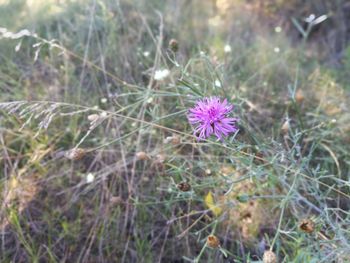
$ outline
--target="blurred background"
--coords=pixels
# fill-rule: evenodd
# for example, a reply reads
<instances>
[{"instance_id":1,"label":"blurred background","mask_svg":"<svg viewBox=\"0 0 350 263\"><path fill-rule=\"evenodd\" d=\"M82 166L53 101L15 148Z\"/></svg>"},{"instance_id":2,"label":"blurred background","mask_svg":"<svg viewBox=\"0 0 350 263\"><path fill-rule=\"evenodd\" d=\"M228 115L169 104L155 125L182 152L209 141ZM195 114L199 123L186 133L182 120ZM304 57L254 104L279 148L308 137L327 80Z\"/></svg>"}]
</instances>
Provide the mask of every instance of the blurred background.
<instances>
[{"instance_id":1,"label":"blurred background","mask_svg":"<svg viewBox=\"0 0 350 263\"><path fill-rule=\"evenodd\" d=\"M350 2L345 0L179 0L173 1L141 0L0 0L0 180L1 198L0 223L0 262L350 262L349 204L350 152ZM199 144L192 136L192 130L186 119L186 112L201 95L227 97L235 106L235 114L241 118L239 135L222 146L213 140ZM220 242L220 247L209 243L207 238L212 233ZM269 250L274 251L271 261L263 254ZM301 220L310 220L306 229Z\"/></svg>"}]
</instances>

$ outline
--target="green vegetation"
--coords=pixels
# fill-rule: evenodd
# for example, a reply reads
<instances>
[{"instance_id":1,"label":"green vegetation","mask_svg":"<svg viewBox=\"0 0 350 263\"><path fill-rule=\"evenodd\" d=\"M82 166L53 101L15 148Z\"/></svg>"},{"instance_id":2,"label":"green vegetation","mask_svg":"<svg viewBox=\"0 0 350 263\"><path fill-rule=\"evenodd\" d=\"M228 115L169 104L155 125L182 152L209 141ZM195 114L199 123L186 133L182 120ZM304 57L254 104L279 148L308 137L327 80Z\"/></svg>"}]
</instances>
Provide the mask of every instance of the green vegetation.
<instances>
[{"instance_id":1,"label":"green vegetation","mask_svg":"<svg viewBox=\"0 0 350 263\"><path fill-rule=\"evenodd\" d=\"M350 262L350 145L350 106L349 87L350 51L348 33L350 21L346 14L350 7L346 1L285 1L281 0L253 1L234 0L230 1L93 0L89 1L0 0L0 187L1 191L0 228L0 262L280 262ZM235 106L233 113L239 119L239 132L220 142L213 137L203 141L197 140L185 115L198 99L210 96L225 98Z\"/></svg>"}]
</instances>

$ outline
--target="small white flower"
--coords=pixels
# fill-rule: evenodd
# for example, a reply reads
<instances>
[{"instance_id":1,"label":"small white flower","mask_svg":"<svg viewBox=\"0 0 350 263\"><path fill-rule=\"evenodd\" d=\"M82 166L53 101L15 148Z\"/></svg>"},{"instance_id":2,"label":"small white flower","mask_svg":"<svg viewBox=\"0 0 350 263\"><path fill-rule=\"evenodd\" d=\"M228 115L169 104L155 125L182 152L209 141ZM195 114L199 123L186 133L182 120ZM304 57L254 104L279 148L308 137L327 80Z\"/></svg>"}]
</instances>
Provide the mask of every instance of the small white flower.
<instances>
[{"instance_id":1,"label":"small white flower","mask_svg":"<svg viewBox=\"0 0 350 263\"><path fill-rule=\"evenodd\" d=\"M15 52L18 52L19 51L21 47L22 41L20 41L15 47Z\"/></svg>"},{"instance_id":2,"label":"small white flower","mask_svg":"<svg viewBox=\"0 0 350 263\"><path fill-rule=\"evenodd\" d=\"M154 79L157 80L162 80L166 78L170 73L171 72L167 69L164 69L160 70L156 70L154 75Z\"/></svg>"},{"instance_id":3,"label":"small white flower","mask_svg":"<svg viewBox=\"0 0 350 263\"><path fill-rule=\"evenodd\" d=\"M94 174L90 173L88 173L86 177L86 182L88 183L92 183L93 182L95 178Z\"/></svg>"},{"instance_id":4,"label":"small white flower","mask_svg":"<svg viewBox=\"0 0 350 263\"><path fill-rule=\"evenodd\" d=\"M167 136L169 137L166 137L163 141L164 144L169 144L172 140L172 136Z\"/></svg>"},{"instance_id":5,"label":"small white flower","mask_svg":"<svg viewBox=\"0 0 350 263\"><path fill-rule=\"evenodd\" d=\"M98 120L99 116L98 114L90 114L92 115L88 115L88 117L87 117L90 122L96 122Z\"/></svg>"},{"instance_id":6,"label":"small white flower","mask_svg":"<svg viewBox=\"0 0 350 263\"><path fill-rule=\"evenodd\" d=\"M153 97L149 97L146 102L149 104L153 102Z\"/></svg>"},{"instance_id":7,"label":"small white flower","mask_svg":"<svg viewBox=\"0 0 350 263\"><path fill-rule=\"evenodd\" d=\"M221 83L217 78L214 83L216 87L220 88L221 87Z\"/></svg>"},{"instance_id":8,"label":"small white flower","mask_svg":"<svg viewBox=\"0 0 350 263\"><path fill-rule=\"evenodd\" d=\"M310 14L306 19L305 17L305 22L310 23L314 21L316 17L315 14Z\"/></svg>"},{"instance_id":9,"label":"small white flower","mask_svg":"<svg viewBox=\"0 0 350 263\"><path fill-rule=\"evenodd\" d=\"M224 47L224 52L226 53L230 53L232 50L231 46L228 44L227 43Z\"/></svg>"},{"instance_id":10,"label":"small white flower","mask_svg":"<svg viewBox=\"0 0 350 263\"><path fill-rule=\"evenodd\" d=\"M280 33L282 30L283 29L279 26L277 26L276 28L275 26L275 31L276 33Z\"/></svg>"},{"instance_id":11,"label":"small white flower","mask_svg":"<svg viewBox=\"0 0 350 263\"><path fill-rule=\"evenodd\" d=\"M275 47L274 50L275 53L279 53L280 52L280 48L279 47Z\"/></svg>"},{"instance_id":12,"label":"small white flower","mask_svg":"<svg viewBox=\"0 0 350 263\"><path fill-rule=\"evenodd\" d=\"M144 53L143 51L143 55L144 57L148 57L150 54L150 52L149 51L145 51Z\"/></svg>"},{"instance_id":13,"label":"small white flower","mask_svg":"<svg viewBox=\"0 0 350 263\"><path fill-rule=\"evenodd\" d=\"M107 98L102 98L101 101L101 103L105 104L107 102Z\"/></svg>"},{"instance_id":14,"label":"small white flower","mask_svg":"<svg viewBox=\"0 0 350 263\"><path fill-rule=\"evenodd\" d=\"M104 112L100 113L100 117L104 118L108 116L106 115L108 115L106 111L102 111Z\"/></svg>"},{"instance_id":15,"label":"small white flower","mask_svg":"<svg viewBox=\"0 0 350 263\"><path fill-rule=\"evenodd\" d=\"M209 169L206 169L205 172L208 176L209 175L213 172Z\"/></svg>"},{"instance_id":16,"label":"small white flower","mask_svg":"<svg viewBox=\"0 0 350 263\"><path fill-rule=\"evenodd\" d=\"M205 52L204 51L200 51L200 55L203 56L205 56Z\"/></svg>"}]
</instances>

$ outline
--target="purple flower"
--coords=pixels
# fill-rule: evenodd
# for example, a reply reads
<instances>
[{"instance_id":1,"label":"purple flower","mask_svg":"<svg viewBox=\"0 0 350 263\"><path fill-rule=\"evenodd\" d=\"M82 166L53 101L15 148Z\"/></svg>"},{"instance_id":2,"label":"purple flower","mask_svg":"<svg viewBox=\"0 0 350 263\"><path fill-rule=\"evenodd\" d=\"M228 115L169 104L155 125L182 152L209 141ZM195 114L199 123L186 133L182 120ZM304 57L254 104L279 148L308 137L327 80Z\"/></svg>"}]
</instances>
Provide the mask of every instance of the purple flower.
<instances>
[{"instance_id":1,"label":"purple flower","mask_svg":"<svg viewBox=\"0 0 350 263\"><path fill-rule=\"evenodd\" d=\"M233 110L233 105L229 104L225 98L222 103L218 97L211 97L200 100L196 103L195 107L190 109L188 115L188 119L191 124L195 126L194 134L199 140L207 138L213 134L219 139L222 140L224 136L228 136L229 134L237 131L237 128L235 126L235 122L239 120L236 118L231 118L227 115Z\"/></svg>"}]
</instances>

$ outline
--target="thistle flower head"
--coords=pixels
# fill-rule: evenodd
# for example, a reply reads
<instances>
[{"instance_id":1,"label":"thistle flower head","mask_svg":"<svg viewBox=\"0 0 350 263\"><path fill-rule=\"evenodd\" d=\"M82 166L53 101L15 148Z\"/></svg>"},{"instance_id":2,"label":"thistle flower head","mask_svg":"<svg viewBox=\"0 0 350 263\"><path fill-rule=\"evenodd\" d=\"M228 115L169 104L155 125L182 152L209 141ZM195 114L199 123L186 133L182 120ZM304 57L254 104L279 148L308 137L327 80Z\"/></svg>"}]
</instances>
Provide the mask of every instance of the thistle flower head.
<instances>
[{"instance_id":1,"label":"thistle flower head","mask_svg":"<svg viewBox=\"0 0 350 263\"><path fill-rule=\"evenodd\" d=\"M218 97L212 97L208 98L204 98L203 100L198 101L194 108L189 109L188 119L191 124L195 126L194 134L199 140L209 138L213 133L218 139L222 140L224 136L228 136L229 134L237 131L235 124L238 119L236 118L232 118L227 115L233 110L233 105L229 104L225 98L222 102Z\"/></svg>"}]
</instances>

